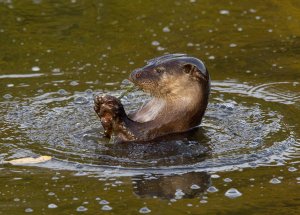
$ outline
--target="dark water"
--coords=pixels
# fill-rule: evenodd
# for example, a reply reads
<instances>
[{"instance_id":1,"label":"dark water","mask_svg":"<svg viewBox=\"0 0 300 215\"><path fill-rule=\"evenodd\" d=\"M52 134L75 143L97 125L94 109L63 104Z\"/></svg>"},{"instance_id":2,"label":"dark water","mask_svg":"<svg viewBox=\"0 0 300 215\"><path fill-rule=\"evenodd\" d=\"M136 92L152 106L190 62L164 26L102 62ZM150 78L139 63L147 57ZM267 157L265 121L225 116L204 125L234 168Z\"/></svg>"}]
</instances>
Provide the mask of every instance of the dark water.
<instances>
[{"instance_id":1,"label":"dark water","mask_svg":"<svg viewBox=\"0 0 300 215\"><path fill-rule=\"evenodd\" d=\"M0 1L0 82L1 86L0 109L0 163L0 214L20 214L24 213L47 214L99 214L103 213L120 214L137 214L142 213L163 214L297 214L300 209L300 165L300 62L300 32L299 28L300 8L298 1L204 1L52 1ZM93 98L94 94L107 93L117 96L122 94L124 81L133 69L144 65L146 60L165 53L187 53L198 57L206 63L212 78L212 93L208 109L201 126L183 136L166 137L159 141L145 144L112 144L102 136L102 128L93 110ZM127 111L135 110L149 97L145 93L137 91L129 94L122 99ZM16 166L5 163L14 158L52 156L49 162Z\"/></svg>"}]
</instances>

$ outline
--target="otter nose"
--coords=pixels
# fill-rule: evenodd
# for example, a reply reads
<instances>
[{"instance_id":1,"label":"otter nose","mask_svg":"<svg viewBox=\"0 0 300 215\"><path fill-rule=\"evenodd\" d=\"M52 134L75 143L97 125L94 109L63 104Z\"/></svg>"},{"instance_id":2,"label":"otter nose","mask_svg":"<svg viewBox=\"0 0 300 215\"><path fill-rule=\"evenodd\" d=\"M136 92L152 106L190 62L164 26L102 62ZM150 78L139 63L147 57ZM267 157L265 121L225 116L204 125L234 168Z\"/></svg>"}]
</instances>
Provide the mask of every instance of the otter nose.
<instances>
[{"instance_id":1,"label":"otter nose","mask_svg":"<svg viewBox=\"0 0 300 215\"><path fill-rule=\"evenodd\" d=\"M132 74L132 76L136 79L140 78L142 74L142 70L140 69L135 69Z\"/></svg>"},{"instance_id":2,"label":"otter nose","mask_svg":"<svg viewBox=\"0 0 300 215\"><path fill-rule=\"evenodd\" d=\"M137 78L139 78L141 76L141 72L140 71L136 73L135 76Z\"/></svg>"}]
</instances>

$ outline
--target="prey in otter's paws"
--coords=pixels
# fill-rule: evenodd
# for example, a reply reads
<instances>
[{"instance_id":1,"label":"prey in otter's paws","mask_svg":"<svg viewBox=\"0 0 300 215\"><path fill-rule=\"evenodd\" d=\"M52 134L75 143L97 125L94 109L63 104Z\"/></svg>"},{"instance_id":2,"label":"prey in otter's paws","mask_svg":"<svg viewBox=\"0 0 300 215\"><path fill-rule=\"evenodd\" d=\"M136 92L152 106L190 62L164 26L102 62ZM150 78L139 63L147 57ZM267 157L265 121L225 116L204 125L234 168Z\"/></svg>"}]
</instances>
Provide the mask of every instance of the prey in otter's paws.
<instances>
[{"instance_id":1,"label":"prey in otter's paws","mask_svg":"<svg viewBox=\"0 0 300 215\"><path fill-rule=\"evenodd\" d=\"M181 54L168 54L148 61L145 67L134 70L130 75L129 80L134 83L137 87L151 94L154 97L133 114L127 115L119 99L110 95L98 96L95 99L95 104L94 108L104 128L104 132L105 136L110 137L114 136L116 142L133 141L144 141L151 140L166 134L184 132L200 124L208 103L208 99L210 90L210 79L209 74L203 62L196 58Z\"/></svg>"}]
</instances>

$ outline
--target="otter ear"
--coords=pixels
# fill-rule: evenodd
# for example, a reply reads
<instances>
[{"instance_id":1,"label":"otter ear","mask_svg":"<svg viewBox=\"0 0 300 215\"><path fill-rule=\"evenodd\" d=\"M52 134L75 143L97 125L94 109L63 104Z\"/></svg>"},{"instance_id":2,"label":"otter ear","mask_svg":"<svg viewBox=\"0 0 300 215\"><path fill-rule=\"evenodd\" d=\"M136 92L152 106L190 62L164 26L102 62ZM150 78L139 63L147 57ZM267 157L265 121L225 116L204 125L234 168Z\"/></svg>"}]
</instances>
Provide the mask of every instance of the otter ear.
<instances>
[{"instance_id":1,"label":"otter ear","mask_svg":"<svg viewBox=\"0 0 300 215\"><path fill-rule=\"evenodd\" d=\"M197 80L203 79L204 78L201 73L201 72L195 65L191 64L187 63L189 64L186 64L183 66L184 72L189 74Z\"/></svg>"}]
</instances>

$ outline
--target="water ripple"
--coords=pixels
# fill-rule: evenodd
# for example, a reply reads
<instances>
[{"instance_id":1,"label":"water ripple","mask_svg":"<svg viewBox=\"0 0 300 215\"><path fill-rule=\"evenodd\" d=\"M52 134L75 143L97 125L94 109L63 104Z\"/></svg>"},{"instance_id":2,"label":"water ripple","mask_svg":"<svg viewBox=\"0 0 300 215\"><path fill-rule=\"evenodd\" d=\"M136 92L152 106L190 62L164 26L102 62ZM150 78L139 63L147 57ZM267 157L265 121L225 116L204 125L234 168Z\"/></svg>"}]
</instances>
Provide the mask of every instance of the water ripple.
<instances>
[{"instance_id":1,"label":"water ripple","mask_svg":"<svg viewBox=\"0 0 300 215\"><path fill-rule=\"evenodd\" d=\"M47 155L54 157L50 162L30 165L58 169L66 169L78 171L98 172L100 174L134 175L147 172L160 173L160 174L183 173L193 171L219 171L266 165L283 165L291 159L294 163L300 156L298 135L293 129L296 125L288 124L284 121L284 114L265 106L260 103L260 99L285 104L296 104L299 97L296 92L292 93L280 90L276 93L272 91L275 86L286 85L293 89L292 83L284 82L260 85L255 87L231 81L232 82L213 82L212 97L205 117L202 126L184 135L173 135L154 142L143 144L130 143L112 144L106 139L102 137L103 131L96 115L93 111L93 97L92 93L80 92L74 94L55 92L45 93L25 101L7 101L0 103L1 108L5 106L7 111L2 121L4 134L3 138L7 143L0 153L0 157L3 161L20 157ZM134 110L150 97L140 91L123 96L122 102L128 111ZM254 97L251 103L237 102L235 98L241 99L236 95ZM121 95L122 91L108 92L116 96ZM216 92L226 93L226 100L221 94ZM85 102L77 102L78 98L82 98Z\"/></svg>"},{"instance_id":2,"label":"water ripple","mask_svg":"<svg viewBox=\"0 0 300 215\"><path fill-rule=\"evenodd\" d=\"M270 101L285 104L295 104L300 102L299 86L299 82L278 82L262 84L257 86L253 86L245 84L238 83L234 81L225 81L227 82L214 81L212 84L213 89L219 92L239 94L262 99L266 101ZM285 91L279 88L283 85L286 85L283 87L287 87L293 90L287 90Z\"/></svg>"}]
</instances>

